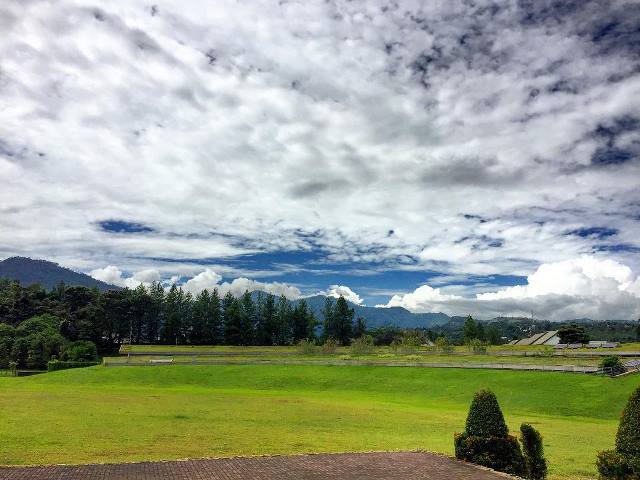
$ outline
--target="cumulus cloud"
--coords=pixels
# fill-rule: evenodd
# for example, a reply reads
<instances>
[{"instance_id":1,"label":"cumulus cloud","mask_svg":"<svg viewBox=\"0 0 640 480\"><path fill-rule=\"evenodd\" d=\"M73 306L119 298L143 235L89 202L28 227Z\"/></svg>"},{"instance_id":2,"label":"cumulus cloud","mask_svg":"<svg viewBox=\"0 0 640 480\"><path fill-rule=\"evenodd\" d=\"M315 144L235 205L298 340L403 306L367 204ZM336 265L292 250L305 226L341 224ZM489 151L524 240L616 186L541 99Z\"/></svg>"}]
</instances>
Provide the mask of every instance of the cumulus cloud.
<instances>
[{"instance_id":1,"label":"cumulus cloud","mask_svg":"<svg viewBox=\"0 0 640 480\"><path fill-rule=\"evenodd\" d=\"M206 289L210 291L216 288L222 296L229 292L238 297L247 291L262 291L278 296L283 295L292 300L301 298L301 290L294 286L279 282L262 282L242 277L234 279L230 282L221 282L223 277L211 269L208 268L179 285L186 291L195 295ZM106 267L93 270L89 273L93 278L121 287L135 288L141 284L148 286L153 282L161 282L160 274L157 270L151 269L141 270L126 278L123 273L118 267L110 265ZM167 287L180 281L180 275L175 275L163 282Z\"/></svg>"},{"instance_id":2,"label":"cumulus cloud","mask_svg":"<svg viewBox=\"0 0 640 480\"><path fill-rule=\"evenodd\" d=\"M125 278L122 271L118 267L111 265L106 267L92 270L89 274L94 278L110 284L122 287L135 288L141 284L148 286L155 282L159 282L161 279L159 271L155 269L147 269L141 270L128 277Z\"/></svg>"},{"instance_id":3,"label":"cumulus cloud","mask_svg":"<svg viewBox=\"0 0 640 480\"><path fill-rule=\"evenodd\" d=\"M348 286L338 285L331 285L326 291L320 292L320 294L336 298L343 297L348 301L358 305L362 305L363 301L357 293L352 290Z\"/></svg>"},{"instance_id":4,"label":"cumulus cloud","mask_svg":"<svg viewBox=\"0 0 640 480\"><path fill-rule=\"evenodd\" d=\"M528 276L526 284L503 288L492 292L478 293L472 298L441 293L440 289L434 289L427 285L423 285L411 293L393 296L387 304L380 307L402 306L413 312L441 311L453 315L471 314L484 318L502 315L529 315L532 311L536 317L554 320L563 320L575 318L614 319L633 319L640 316L640 277L636 276L629 267L618 262L607 259L601 259L591 256L583 256L575 259L539 266L534 273Z\"/></svg>"},{"instance_id":5,"label":"cumulus cloud","mask_svg":"<svg viewBox=\"0 0 640 480\"><path fill-rule=\"evenodd\" d=\"M373 0L284 2L219 0L213 10L202 0L165 1L152 9L146 0L29 2L6 0L0 3L0 239L0 257L19 255L47 258L87 272L114 264L128 272L149 268L190 278L215 261L215 271L226 278L251 277L251 272L221 269L255 252L316 251L324 262L355 262L373 270L408 269L460 275L527 275L540 264L552 264L585 254L602 255L640 271L640 158L640 60L634 47L639 41L640 6L634 1L534 2L429 2ZM271 276L289 267L274 264Z\"/></svg>"}]
</instances>

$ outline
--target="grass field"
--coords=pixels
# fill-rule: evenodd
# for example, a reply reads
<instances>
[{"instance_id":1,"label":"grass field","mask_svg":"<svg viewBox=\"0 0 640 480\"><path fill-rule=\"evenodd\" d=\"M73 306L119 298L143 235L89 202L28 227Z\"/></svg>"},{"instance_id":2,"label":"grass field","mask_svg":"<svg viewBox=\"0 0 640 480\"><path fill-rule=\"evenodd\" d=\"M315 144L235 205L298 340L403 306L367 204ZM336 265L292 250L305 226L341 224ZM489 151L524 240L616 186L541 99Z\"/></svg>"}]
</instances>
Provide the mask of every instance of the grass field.
<instances>
[{"instance_id":1,"label":"grass field","mask_svg":"<svg viewBox=\"0 0 640 480\"><path fill-rule=\"evenodd\" d=\"M173 363L205 362L256 363L267 361L271 363L275 362L283 364L294 362L315 362L320 363L334 361L363 361L383 364L388 363L418 363L422 362L437 363L480 363L544 365L598 366L602 358L588 357L577 358L573 357L524 356L463 355L440 355L377 353L362 355L355 355L347 353L339 353L328 355L305 355L299 354L294 351L285 355L274 353L267 353L259 355L244 355L240 354L228 355L221 354L209 355L202 353L195 355L182 355L173 357ZM124 363L141 364L147 364L154 359L161 359L166 357L150 355L107 357L103 360L110 365Z\"/></svg>"},{"instance_id":2,"label":"grass field","mask_svg":"<svg viewBox=\"0 0 640 480\"><path fill-rule=\"evenodd\" d=\"M452 454L452 432L462 430L472 393L486 386L497 393L512 431L524 420L533 423L543 433L553 479L580 479L593 478L595 451L613 446L619 414L629 394L640 382L638 375L615 379L584 375L554 373L373 367L287 366L178 366L123 368L96 367L62 371L26 378L0 378L0 411L4 412L0 428L0 464L113 462L196 457L287 453L421 449Z\"/></svg>"}]
</instances>

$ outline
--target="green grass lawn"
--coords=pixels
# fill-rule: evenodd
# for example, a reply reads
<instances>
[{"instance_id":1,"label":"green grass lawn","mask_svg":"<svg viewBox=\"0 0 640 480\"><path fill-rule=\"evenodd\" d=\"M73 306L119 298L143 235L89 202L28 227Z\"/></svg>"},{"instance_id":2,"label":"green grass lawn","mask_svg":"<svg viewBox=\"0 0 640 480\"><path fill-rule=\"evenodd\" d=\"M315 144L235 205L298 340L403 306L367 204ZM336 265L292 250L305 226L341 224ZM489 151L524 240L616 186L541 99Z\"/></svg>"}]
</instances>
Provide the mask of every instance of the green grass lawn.
<instances>
[{"instance_id":1,"label":"green grass lawn","mask_svg":"<svg viewBox=\"0 0 640 480\"><path fill-rule=\"evenodd\" d=\"M311 362L324 363L334 361L362 361L378 363L439 363L510 364L555 365L596 366L601 362L601 358L589 357L527 356L465 355L455 355L374 353L363 355L353 355L348 353L302 355L294 351L283 355L276 352L259 355L242 355L239 351L232 355L226 356L222 354L208 355L203 352L196 355L182 355L173 357L173 363L205 362L256 363L267 361L271 363L275 362L284 364L294 362ZM109 365L121 363L147 364L153 359L160 359L168 357L149 355L106 357L104 361Z\"/></svg>"},{"instance_id":2,"label":"green grass lawn","mask_svg":"<svg viewBox=\"0 0 640 480\"><path fill-rule=\"evenodd\" d=\"M0 464L113 462L212 456L382 450L426 450L453 454L453 432L462 430L471 396L479 389L489 387L496 391L511 429L515 431L524 420L535 425L544 436L552 479L593 479L595 451L613 446L619 415L630 392L640 384L638 375L614 379L585 375L555 373L342 366L233 365L229 366L97 367L62 371L26 378L0 378Z\"/></svg>"}]
</instances>

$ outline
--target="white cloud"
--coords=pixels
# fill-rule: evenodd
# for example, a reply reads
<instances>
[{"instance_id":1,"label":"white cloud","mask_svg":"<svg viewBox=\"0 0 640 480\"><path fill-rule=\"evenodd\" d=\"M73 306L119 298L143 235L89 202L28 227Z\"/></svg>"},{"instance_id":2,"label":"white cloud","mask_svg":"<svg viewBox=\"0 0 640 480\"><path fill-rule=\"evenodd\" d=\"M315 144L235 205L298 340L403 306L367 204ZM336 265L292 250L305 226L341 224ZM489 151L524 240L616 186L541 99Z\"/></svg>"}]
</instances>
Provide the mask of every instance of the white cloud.
<instances>
[{"instance_id":1,"label":"white cloud","mask_svg":"<svg viewBox=\"0 0 640 480\"><path fill-rule=\"evenodd\" d=\"M0 257L22 255L45 258L87 271L114 264L129 272L149 267L186 278L199 273L199 262L216 259L215 271L226 278L251 277L253 272L222 271L225 260L257 251L322 251L335 261L375 263L378 267L436 271L454 275L525 275L537 266L597 252L639 271L640 131L633 123L640 110L640 76L633 47L638 32L624 23L640 15L635 3L586 1L577 8L537 11L539 2L506 2L497 9L482 2L424 2L375 0L347 2L287 2L219 0L212 10L204 0L162 1L152 13L149 1L62 0L49 2L0 1L0 211ZM133 234L102 231L99 221L117 219L148 225L150 230ZM592 160L614 148L633 159L616 165L592 165ZM606 226L614 233L604 238L567 234L575 229ZM602 25L614 25L606 32L593 33Z\"/></svg>"},{"instance_id":2,"label":"white cloud","mask_svg":"<svg viewBox=\"0 0 640 480\"><path fill-rule=\"evenodd\" d=\"M362 305L363 301L357 293L352 290L348 286L336 285L331 285L326 291L320 292L320 294L336 298L343 297L348 301L358 305Z\"/></svg>"},{"instance_id":3,"label":"white cloud","mask_svg":"<svg viewBox=\"0 0 640 480\"><path fill-rule=\"evenodd\" d=\"M184 290L196 294L206 289L211 291L219 286L219 283L222 277L212 270L208 268L187 281L183 286Z\"/></svg>"},{"instance_id":4,"label":"white cloud","mask_svg":"<svg viewBox=\"0 0 640 480\"><path fill-rule=\"evenodd\" d=\"M110 284L122 287L135 288L141 284L148 286L155 282L160 282L160 273L155 269L147 269L136 272L128 278L123 277L123 272L117 267L109 264L109 266L92 270L92 271L88 274L94 278Z\"/></svg>"},{"instance_id":5,"label":"white cloud","mask_svg":"<svg viewBox=\"0 0 640 480\"><path fill-rule=\"evenodd\" d=\"M433 288L427 285L422 285L413 292L401 295L394 295L386 305L377 305L377 307L403 307L413 312L421 312L430 311L429 306L436 302L436 304L462 298L462 297L453 295L443 294L439 288Z\"/></svg>"},{"instance_id":6,"label":"white cloud","mask_svg":"<svg viewBox=\"0 0 640 480\"><path fill-rule=\"evenodd\" d=\"M527 284L503 288L493 292L479 293L473 298L454 295L442 294L440 290L423 285L411 293L393 296L384 307L401 306L413 312L441 311L453 315L462 315L471 314L484 318L502 315L529 315L532 311L536 317L557 320L580 318L605 319L634 319L640 317L640 277L635 276L629 267L615 261L588 256L583 256L572 260L540 265L536 271L527 277Z\"/></svg>"}]
</instances>

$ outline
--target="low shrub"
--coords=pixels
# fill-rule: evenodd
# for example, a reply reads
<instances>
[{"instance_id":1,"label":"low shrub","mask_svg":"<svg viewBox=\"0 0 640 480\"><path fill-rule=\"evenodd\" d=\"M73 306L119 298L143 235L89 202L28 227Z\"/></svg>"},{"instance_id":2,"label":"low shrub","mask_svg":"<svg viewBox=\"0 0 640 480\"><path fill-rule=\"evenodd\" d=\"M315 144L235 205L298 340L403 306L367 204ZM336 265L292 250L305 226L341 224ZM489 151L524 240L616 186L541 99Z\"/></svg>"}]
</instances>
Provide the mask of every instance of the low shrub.
<instances>
[{"instance_id":1,"label":"low shrub","mask_svg":"<svg viewBox=\"0 0 640 480\"><path fill-rule=\"evenodd\" d=\"M542 437L538 431L529 424L523 423L520 428L521 434L521 440L525 461L526 478L530 480L542 480L546 478L547 472L547 463L544 457L544 449Z\"/></svg>"},{"instance_id":2,"label":"low shrub","mask_svg":"<svg viewBox=\"0 0 640 480\"><path fill-rule=\"evenodd\" d=\"M319 348L314 342L305 339L300 341L296 346L298 353L305 355L309 355L318 354Z\"/></svg>"},{"instance_id":3,"label":"low shrub","mask_svg":"<svg viewBox=\"0 0 640 480\"><path fill-rule=\"evenodd\" d=\"M420 339L416 336L412 335L404 336L393 341L390 346L392 351L397 354L413 354L417 353L421 343Z\"/></svg>"},{"instance_id":4,"label":"low shrub","mask_svg":"<svg viewBox=\"0 0 640 480\"><path fill-rule=\"evenodd\" d=\"M99 362L69 361L50 360L47 364L47 371L50 372L61 370L77 368L81 368L94 366L99 364Z\"/></svg>"},{"instance_id":5,"label":"low shrub","mask_svg":"<svg viewBox=\"0 0 640 480\"><path fill-rule=\"evenodd\" d=\"M475 354L487 354L487 350L488 344L476 338L477 339L473 339L469 342L468 347L471 352Z\"/></svg>"},{"instance_id":6,"label":"low shrub","mask_svg":"<svg viewBox=\"0 0 640 480\"><path fill-rule=\"evenodd\" d=\"M98 356L96 346L93 342L85 340L79 340L81 341L76 341L68 345L63 351L61 355L61 359L67 361L80 361L91 362L97 360Z\"/></svg>"},{"instance_id":7,"label":"low shrub","mask_svg":"<svg viewBox=\"0 0 640 480\"><path fill-rule=\"evenodd\" d=\"M373 351L374 345L372 336L367 335L358 338L353 341L350 347L350 354L356 356L361 355L365 355L369 354Z\"/></svg>"},{"instance_id":8,"label":"low shrub","mask_svg":"<svg viewBox=\"0 0 640 480\"><path fill-rule=\"evenodd\" d=\"M598 452L596 463L600 474L600 478L608 480L640 480L640 387L632 393L622 414L616 438L616 445L615 450Z\"/></svg>"},{"instance_id":9,"label":"low shrub","mask_svg":"<svg viewBox=\"0 0 640 480\"><path fill-rule=\"evenodd\" d=\"M482 390L475 394L470 407L466 422L465 432L454 435L454 441L456 458L491 468L506 473L520 475L525 472L525 461L519 444L516 438L508 434L508 428L494 393L489 390Z\"/></svg>"},{"instance_id":10,"label":"low shrub","mask_svg":"<svg viewBox=\"0 0 640 480\"><path fill-rule=\"evenodd\" d=\"M323 344L320 348L321 353L326 355L331 354L335 354L337 350L338 346L338 342L332 338L327 338Z\"/></svg>"},{"instance_id":11,"label":"low shrub","mask_svg":"<svg viewBox=\"0 0 640 480\"><path fill-rule=\"evenodd\" d=\"M444 337L439 337L435 340L434 345L434 347L436 351L437 352L445 354L449 354L453 352L453 346L449 344L448 340Z\"/></svg>"},{"instance_id":12,"label":"low shrub","mask_svg":"<svg viewBox=\"0 0 640 480\"><path fill-rule=\"evenodd\" d=\"M493 469L498 471L515 475L522 475L525 471L525 460L522 454L517 438L509 435L499 437L493 436L486 437L482 436L470 435L467 432L455 435L454 440L456 458Z\"/></svg>"},{"instance_id":13,"label":"low shrub","mask_svg":"<svg viewBox=\"0 0 640 480\"><path fill-rule=\"evenodd\" d=\"M608 368L616 370L620 369L624 369L623 364L619 356L608 356L603 358L599 364L600 368Z\"/></svg>"},{"instance_id":14,"label":"low shrub","mask_svg":"<svg viewBox=\"0 0 640 480\"><path fill-rule=\"evenodd\" d=\"M640 460L628 457L613 450L608 451L600 451L597 455L596 465L601 479L608 480L640 480Z\"/></svg>"}]
</instances>

